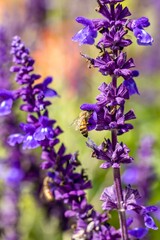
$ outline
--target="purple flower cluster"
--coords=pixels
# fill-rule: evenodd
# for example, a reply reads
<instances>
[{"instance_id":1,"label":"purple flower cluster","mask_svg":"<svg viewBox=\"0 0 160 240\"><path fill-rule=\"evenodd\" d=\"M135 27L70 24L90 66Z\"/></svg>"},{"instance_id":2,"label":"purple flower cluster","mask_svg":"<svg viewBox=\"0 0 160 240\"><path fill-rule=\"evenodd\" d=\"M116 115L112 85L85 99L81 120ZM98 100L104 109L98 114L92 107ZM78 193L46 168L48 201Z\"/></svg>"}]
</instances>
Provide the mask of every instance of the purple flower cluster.
<instances>
[{"instance_id":1,"label":"purple flower cluster","mask_svg":"<svg viewBox=\"0 0 160 240\"><path fill-rule=\"evenodd\" d=\"M96 98L96 103L85 103L80 106L81 110L89 112L90 116L87 120L87 125L88 131L94 130L99 131L109 130L111 133L111 139L105 139L98 147L95 142L88 138L87 144L92 150L92 157L105 161L99 166L105 169L111 167L113 168L114 185L105 189L100 197L103 202L102 209L106 211L117 210L119 214L121 233L123 240L129 240L128 235L140 239L144 237L147 233L149 228L156 230L157 228L150 213L157 211L157 207L153 206L146 207L140 204L139 200L140 196L137 190L132 189L129 184L124 190L122 187L120 171L121 164L127 164L132 162L133 158L129 156L129 148L123 143L118 141L118 136L130 131L134 126L127 121L137 118L132 110L126 112L125 107L126 100L129 100L131 95L139 93L137 86L133 78L139 76L139 72L133 69L135 66L133 58L128 58L125 48L132 44L131 40L127 38L129 31L134 33L137 40L138 45L148 46L152 45L153 39L144 29L150 25L148 18L144 17L137 19L128 19L131 15L129 9L121 4L124 0L98 0L98 6L95 10L102 15L102 18L89 20L83 17L78 17L76 21L84 25L84 28L77 33L72 39L80 44L94 44L100 51L98 57L92 58L84 54L80 54L89 61L89 66L93 66L94 68L98 68L99 72L104 76L111 76L111 83L102 83L99 88L100 93ZM128 212L135 212L139 218L143 218L144 225L141 227L137 226L131 227L134 218L127 219ZM100 37L97 43L94 42L99 34Z\"/></svg>"},{"instance_id":2,"label":"purple flower cluster","mask_svg":"<svg viewBox=\"0 0 160 240\"><path fill-rule=\"evenodd\" d=\"M117 129L118 136L128 131L134 127L130 124L125 122L127 121L135 118L134 112L132 110L128 111L130 112L124 113L124 108L125 100L130 98L129 97L129 93L126 87L122 83L116 90L116 87L111 83L107 85L106 83L102 83L99 89L101 91L100 95L97 96L97 100L96 104L86 104L86 103L81 105L81 109L85 111L92 111L92 114L89 120L89 125L93 127L94 129L98 131L107 130Z\"/></svg>"},{"instance_id":3,"label":"purple flower cluster","mask_svg":"<svg viewBox=\"0 0 160 240\"><path fill-rule=\"evenodd\" d=\"M41 168L47 171L47 192L49 195L50 200L61 202L67 206L67 210L65 212L65 217L70 218L74 218L76 223L74 230L73 239L108 239L120 239L121 235L120 231L113 228L107 222L108 217L107 213L101 214L94 210L93 206L87 202L85 190L91 188L91 182L89 181L84 169L78 171L77 169L80 165L77 153L71 154L66 154L66 149L63 143L61 145L58 136L63 132L59 126L55 126L56 121L49 118L48 106L52 103L45 98L58 96L56 91L47 86L52 82L52 78L50 77L45 78L43 82L36 84L36 80L40 78L40 76L31 72L34 70L34 61L30 55L29 51L22 42L20 38L16 36L13 39L11 52L13 57L14 66L11 67L11 71L16 73L16 80L20 87L16 90L12 92L13 94L14 103L17 99L21 98L23 102L20 107L21 110L27 112L27 121L20 124L21 131L10 135L7 142L12 146L19 144L22 144L22 149L32 149L40 147L42 151L41 158L42 159Z\"/></svg>"}]
</instances>

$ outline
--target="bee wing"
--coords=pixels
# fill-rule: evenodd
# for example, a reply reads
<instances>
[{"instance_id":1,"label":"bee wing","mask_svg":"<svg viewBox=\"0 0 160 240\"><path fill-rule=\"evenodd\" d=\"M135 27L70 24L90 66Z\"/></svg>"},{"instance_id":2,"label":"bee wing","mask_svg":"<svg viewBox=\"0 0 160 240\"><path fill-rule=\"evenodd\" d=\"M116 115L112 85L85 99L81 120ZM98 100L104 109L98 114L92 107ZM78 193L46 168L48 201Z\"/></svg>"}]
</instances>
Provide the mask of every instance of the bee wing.
<instances>
[{"instance_id":1,"label":"bee wing","mask_svg":"<svg viewBox=\"0 0 160 240\"><path fill-rule=\"evenodd\" d=\"M80 129L80 127L81 123L84 118L84 116L82 115L78 117L72 122L71 126L72 125L76 131Z\"/></svg>"},{"instance_id":2,"label":"bee wing","mask_svg":"<svg viewBox=\"0 0 160 240\"><path fill-rule=\"evenodd\" d=\"M71 125L73 126L76 131L79 130L81 121L79 117L77 118L73 121Z\"/></svg>"}]
</instances>

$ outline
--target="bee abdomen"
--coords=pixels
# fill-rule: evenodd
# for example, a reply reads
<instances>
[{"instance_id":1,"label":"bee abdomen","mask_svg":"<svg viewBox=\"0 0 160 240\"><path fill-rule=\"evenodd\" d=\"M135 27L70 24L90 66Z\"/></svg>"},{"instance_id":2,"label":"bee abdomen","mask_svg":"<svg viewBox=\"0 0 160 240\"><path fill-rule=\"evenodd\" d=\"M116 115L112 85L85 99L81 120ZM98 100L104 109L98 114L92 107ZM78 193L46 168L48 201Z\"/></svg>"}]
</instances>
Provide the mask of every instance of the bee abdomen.
<instances>
[{"instance_id":1,"label":"bee abdomen","mask_svg":"<svg viewBox=\"0 0 160 240\"><path fill-rule=\"evenodd\" d=\"M81 134L85 137L88 137L88 133L87 126L81 126L80 129Z\"/></svg>"}]
</instances>

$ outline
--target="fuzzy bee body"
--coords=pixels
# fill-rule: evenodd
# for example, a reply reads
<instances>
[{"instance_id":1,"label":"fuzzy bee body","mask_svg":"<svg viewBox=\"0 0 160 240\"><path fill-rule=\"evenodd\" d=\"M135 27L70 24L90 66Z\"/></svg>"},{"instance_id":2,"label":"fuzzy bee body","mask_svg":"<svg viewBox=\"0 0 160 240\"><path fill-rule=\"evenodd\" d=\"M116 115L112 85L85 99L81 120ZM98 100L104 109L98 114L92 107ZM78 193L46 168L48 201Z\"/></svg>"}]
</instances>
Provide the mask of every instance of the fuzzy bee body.
<instances>
[{"instance_id":1,"label":"fuzzy bee body","mask_svg":"<svg viewBox=\"0 0 160 240\"><path fill-rule=\"evenodd\" d=\"M49 202L53 200L54 200L53 194L52 193L50 189L50 183L53 181L52 178L51 178L47 176L46 176L43 181L42 194L44 196L45 200L47 200Z\"/></svg>"},{"instance_id":2,"label":"fuzzy bee body","mask_svg":"<svg viewBox=\"0 0 160 240\"><path fill-rule=\"evenodd\" d=\"M86 111L82 111L81 113L80 111L79 117L75 120L73 124L76 126L75 129L80 131L80 132L84 137L88 137L88 122L90 115L91 117L91 112Z\"/></svg>"},{"instance_id":3,"label":"fuzzy bee body","mask_svg":"<svg viewBox=\"0 0 160 240\"><path fill-rule=\"evenodd\" d=\"M86 118L85 118L83 119L82 119L79 129L81 134L85 137L88 137L88 133L87 124Z\"/></svg>"}]
</instances>

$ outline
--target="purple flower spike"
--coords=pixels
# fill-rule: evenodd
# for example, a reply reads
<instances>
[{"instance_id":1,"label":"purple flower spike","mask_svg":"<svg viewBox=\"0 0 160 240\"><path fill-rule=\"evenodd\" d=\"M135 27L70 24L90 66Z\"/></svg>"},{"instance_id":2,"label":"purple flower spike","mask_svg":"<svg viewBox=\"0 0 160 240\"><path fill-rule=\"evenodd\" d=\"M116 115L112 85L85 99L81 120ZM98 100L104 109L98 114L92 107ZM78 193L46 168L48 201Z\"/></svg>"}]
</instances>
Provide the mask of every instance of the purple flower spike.
<instances>
[{"instance_id":1,"label":"purple flower spike","mask_svg":"<svg viewBox=\"0 0 160 240\"><path fill-rule=\"evenodd\" d=\"M148 18L144 17L134 20L133 21L131 25L132 31L133 29L134 34L137 39L137 43L140 45L145 46L152 45L153 39L153 38L142 28L147 27L150 25Z\"/></svg>"},{"instance_id":2,"label":"purple flower spike","mask_svg":"<svg viewBox=\"0 0 160 240\"><path fill-rule=\"evenodd\" d=\"M92 20L87 19L87 18L82 17L78 17L77 16L76 21L79 23L83 24L85 27L78 32L72 39L73 41L78 42L79 42L79 45L87 44L91 45L94 44L94 40L97 36L97 32L94 27Z\"/></svg>"}]
</instances>

